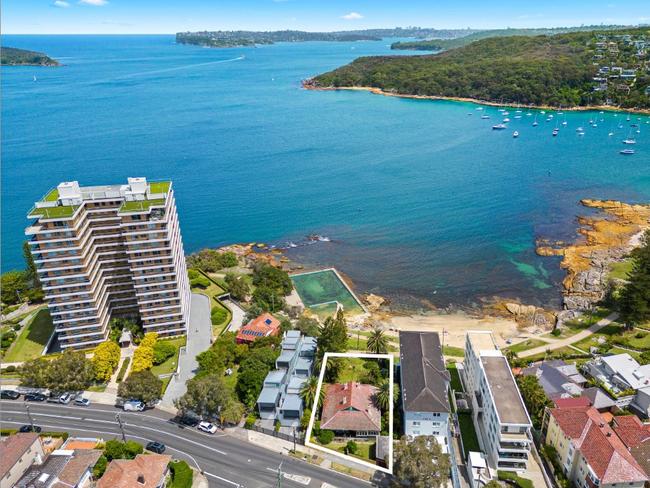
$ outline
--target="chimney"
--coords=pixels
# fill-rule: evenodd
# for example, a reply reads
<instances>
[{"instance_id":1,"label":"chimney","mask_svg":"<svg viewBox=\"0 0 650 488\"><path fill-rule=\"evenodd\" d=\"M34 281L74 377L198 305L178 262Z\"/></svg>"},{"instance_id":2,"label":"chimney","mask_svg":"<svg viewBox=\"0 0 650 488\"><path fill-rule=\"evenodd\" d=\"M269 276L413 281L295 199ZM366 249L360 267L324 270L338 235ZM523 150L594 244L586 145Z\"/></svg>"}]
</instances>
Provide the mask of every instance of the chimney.
<instances>
[{"instance_id":1,"label":"chimney","mask_svg":"<svg viewBox=\"0 0 650 488\"><path fill-rule=\"evenodd\" d=\"M606 434L607 437L611 437L612 433L613 432L608 431Z\"/></svg>"},{"instance_id":2,"label":"chimney","mask_svg":"<svg viewBox=\"0 0 650 488\"><path fill-rule=\"evenodd\" d=\"M146 484L145 483L145 479L143 474L139 474L137 478L137 482L142 485Z\"/></svg>"}]
</instances>

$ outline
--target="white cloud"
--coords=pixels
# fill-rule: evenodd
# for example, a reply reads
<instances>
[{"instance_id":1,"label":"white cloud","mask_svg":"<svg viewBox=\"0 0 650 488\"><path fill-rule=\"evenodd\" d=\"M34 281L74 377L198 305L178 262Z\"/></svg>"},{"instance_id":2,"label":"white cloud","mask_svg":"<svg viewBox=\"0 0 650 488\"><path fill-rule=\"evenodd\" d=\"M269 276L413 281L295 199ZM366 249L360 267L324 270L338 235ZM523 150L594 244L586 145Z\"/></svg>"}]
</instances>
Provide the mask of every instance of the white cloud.
<instances>
[{"instance_id":1,"label":"white cloud","mask_svg":"<svg viewBox=\"0 0 650 488\"><path fill-rule=\"evenodd\" d=\"M349 13L344 15L340 18L347 20L356 20L361 19L364 17L362 15L356 12L351 12Z\"/></svg>"},{"instance_id":2,"label":"white cloud","mask_svg":"<svg viewBox=\"0 0 650 488\"><path fill-rule=\"evenodd\" d=\"M82 4L96 6L102 6L107 4L109 2L106 0L79 0L79 3Z\"/></svg>"},{"instance_id":3,"label":"white cloud","mask_svg":"<svg viewBox=\"0 0 650 488\"><path fill-rule=\"evenodd\" d=\"M64 0L56 0L53 2L53 6L60 8L66 8L70 7L70 3Z\"/></svg>"}]
</instances>

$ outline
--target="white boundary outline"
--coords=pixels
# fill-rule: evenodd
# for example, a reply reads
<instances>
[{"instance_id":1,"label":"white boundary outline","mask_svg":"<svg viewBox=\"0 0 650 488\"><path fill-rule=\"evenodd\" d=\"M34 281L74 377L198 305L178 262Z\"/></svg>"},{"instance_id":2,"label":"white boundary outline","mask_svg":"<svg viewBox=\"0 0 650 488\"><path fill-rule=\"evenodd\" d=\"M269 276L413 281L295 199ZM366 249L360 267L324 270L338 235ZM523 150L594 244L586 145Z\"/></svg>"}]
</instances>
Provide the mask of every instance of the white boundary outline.
<instances>
[{"instance_id":1,"label":"white boundary outline","mask_svg":"<svg viewBox=\"0 0 650 488\"><path fill-rule=\"evenodd\" d=\"M389 362L389 375L390 387L389 392L391 400L394 398L394 358L392 354L349 353L338 353L326 352L323 359L316 393L310 419L305 437L305 446L332 454L338 457L390 474L393 472L393 418L394 402L390 401L389 414L389 431L388 468L384 468L366 461L347 455L340 453L310 441L312 430L315 420L318 407L318 401L323 383L328 358L338 357L347 358L378 359L387 359Z\"/></svg>"}]
</instances>

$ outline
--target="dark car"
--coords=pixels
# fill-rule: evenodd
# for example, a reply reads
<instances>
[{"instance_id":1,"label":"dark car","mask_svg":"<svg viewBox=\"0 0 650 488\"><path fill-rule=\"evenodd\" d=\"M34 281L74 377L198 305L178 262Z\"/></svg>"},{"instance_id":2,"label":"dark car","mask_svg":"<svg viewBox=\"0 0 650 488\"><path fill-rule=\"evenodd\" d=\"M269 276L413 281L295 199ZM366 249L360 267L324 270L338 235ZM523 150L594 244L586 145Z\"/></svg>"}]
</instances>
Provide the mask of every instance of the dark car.
<instances>
[{"instance_id":1,"label":"dark car","mask_svg":"<svg viewBox=\"0 0 650 488\"><path fill-rule=\"evenodd\" d=\"M12 390L2 390L0 393L0 398L3 399L9 399L14 400L20 397L20 393L16 391Z\"/></svg>"},{"instance_id":2,"label":"dark car","mask_svg":"<svg viewBox=\"0 0 650 488\"><path fill-rule=\"evenodd\" d=\"M24 396L25 401L33 401L42 402L46 400L47 398L44 394L38 393L29 393Z\"/></svg>"},{"instance_id":3,"label":"dark car","mask_svg":"<svg viewBox=\"0 0 650 488\"><path fill-rule=\"evenodd\" d=\"M176 418L175 420L182 425L194 427L198 425L200 423L201 419L200 417L190 414L186 414Z\"/></svg>"},{"instance_id":4,"label":"dark car","mask_svg":"<svg viewBox=\"0 0 650 488\"><path fill-rule=\"evenodd\" d=\"M165 450L166 446L160 442L152 441L153 442L149 442L146 446L146 449L150 451L158 454L162 454Z\"/></svg>"},{"instance_id":5,"label":"dark car","mask_svg":"<svg viewBox=\"0 0 650 488\"><path fill-rule=\"evenodd\" d=\"M32 432L40 433L43 430L40 426L24 425L20 427L19 432L23 433Z\"/></svg>"}]
</instances>

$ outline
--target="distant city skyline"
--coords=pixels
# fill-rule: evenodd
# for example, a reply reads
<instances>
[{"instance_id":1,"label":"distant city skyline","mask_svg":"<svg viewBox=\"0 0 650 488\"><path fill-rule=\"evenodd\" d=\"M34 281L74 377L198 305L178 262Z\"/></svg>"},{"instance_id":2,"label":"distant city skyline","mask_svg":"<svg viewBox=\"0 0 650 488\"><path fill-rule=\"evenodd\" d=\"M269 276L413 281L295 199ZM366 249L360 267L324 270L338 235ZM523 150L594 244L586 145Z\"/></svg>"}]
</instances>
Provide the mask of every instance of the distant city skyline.
<instances>
[{"instance_id":1,"label":"distant city skyline","mask_svg":"<svg viewBox=\"0 0 650 488\"><path fill-rule=\"evenodd\" d=\"M4 0L1 25L3 34L136 34L171 33L190 30L289 30L323 31L402 27L413 25L443 29L471 28L475 29L549 27L608 24L636 25L650 22L647 0L571 0L548 0L544 2L523 2L512 0L489 2L478 0L453 1L443 0L435 3L425 0L390 1L386 0L332 0L316 2L304 0L145 0Z\"/></svg>"}]
</instances>

